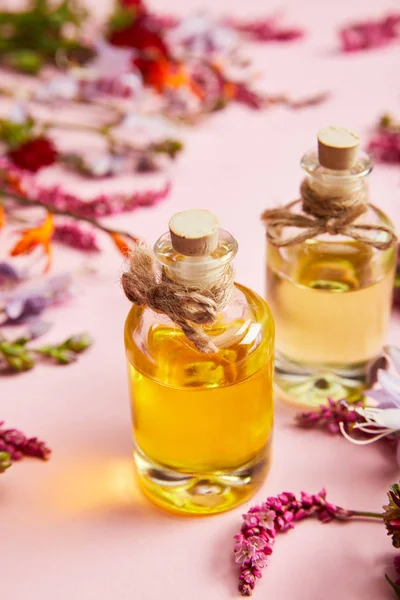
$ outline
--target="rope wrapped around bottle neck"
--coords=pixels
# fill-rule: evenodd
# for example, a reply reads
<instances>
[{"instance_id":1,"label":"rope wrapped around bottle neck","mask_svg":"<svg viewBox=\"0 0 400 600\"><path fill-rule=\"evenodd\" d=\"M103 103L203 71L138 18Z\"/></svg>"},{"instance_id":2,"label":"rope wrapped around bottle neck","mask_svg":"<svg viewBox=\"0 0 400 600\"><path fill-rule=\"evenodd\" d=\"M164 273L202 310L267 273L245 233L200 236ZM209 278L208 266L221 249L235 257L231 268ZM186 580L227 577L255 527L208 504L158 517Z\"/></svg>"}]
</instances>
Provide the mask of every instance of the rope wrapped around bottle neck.
<instances>
[{"instance_id":1,"label":"rope wrapped around bottle neck","mask_svg":"<svg viewBox=\"0 0 400 600\"><path fill-rule=\"evenodd\" d=\"M234 281L234 273L232 265L228 265L218 279L207 286L188 286L169 277L164 269L158 268L153 252L145 246L139 244L131 251L129 269L121 276L121 282L126 296L134 304L138 306L146 306L159 313L166 315L177 325L200 352L207 353L213 353L219 351L215 345L202 329L202 325L209 325L215 322L218 314L228 305L233 291Z\"/></svg>"},{"instance_id":2,"label":"rope wrapped around bottle neck","mask_svg":"<svg viewBox=\"0 0 400 600\"><path fill-rule=\"evenodd\" d=\"M265 210L261 217L266 226L269 242L276 247L286 247L301 243L325 233L347 236L380 250L385 250L397 242L397 237L393 228L388 225L367 223L356 223L357 219L368 210L368 204L364 190L349 193L334 197L320 195L310 187L309 183L306 178L301 185L301 197L303 214L293 212L293 207L299 200L290 203L280 208ZM292 227L300 229L300 232L286 238L281 234L284 227ZM381 232L387 233L386 240L374 239L375 235Z\"/></svg>"}]
</instances>

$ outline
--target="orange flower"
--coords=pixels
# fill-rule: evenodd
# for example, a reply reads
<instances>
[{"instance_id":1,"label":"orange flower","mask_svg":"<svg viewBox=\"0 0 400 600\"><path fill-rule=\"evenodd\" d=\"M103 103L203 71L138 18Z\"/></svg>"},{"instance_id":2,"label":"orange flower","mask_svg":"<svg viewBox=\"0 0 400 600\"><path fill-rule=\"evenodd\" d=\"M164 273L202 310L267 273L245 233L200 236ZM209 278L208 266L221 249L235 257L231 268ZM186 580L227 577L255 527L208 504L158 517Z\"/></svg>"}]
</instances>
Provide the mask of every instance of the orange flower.
<instances>
[{"instance_id":1,"label":"orange flower","mask_svg":"<svg viewBox=\"0 0 400 600\"><path fill-rule=\"evenodd\" d=\"M110 233L110 235L116 246L121 253L121 254L125 256L129 256L131 250L131 246L127 243L126 239L121 235L117 233Z\"/></svg>"},{"instance_id":2,"label":"orange flower","mask_svg":"<svg viewBox=\"0 0 400 600\"><path fill-rule=\"evenodd\" d=\"M23 188L21 180L17 176L13 175L15 174L5 173L5 182L10 185L11 191L14 191L19 194L24 195L25 192Z\"/></svg>"},{"instance_id":3,"label":"orange flower","mask_svg":"<svg viewBox=\"0 0 400 600\"><path fill-rule=\"evenodd\" d=\"M0 204L0 228L1 230L4 225L5 221L5 213L3 208Z\"/></svg>"},{"instance_id":4,"label":"orange flower","mask_svg":"<svg viewBox=\"0 0 400 600\"><path fill-rule=\"evenodd\" d=\"M225 82L223 86L223 95L226 100L231 100L235 98L237 91L237 86L234 82L226 81Z\"/></svg>"},{"instance_id":5,"label":"orange flower","mask_svg":"<svg viewBox=\"0 0 400 600\"><path fill-rule=\"evenodd\" d=\"M48 213L43 223L38 227L22 231L22 238L15 244L10 253L11 256L16 256L30 253L39 246L43 246L43 248L47 257L47 263L45 269L45 273L49 270L51 263L51 246L50 244L54 229L53 217L51 213Z\"/></svg>"},{"instance_id":6,"label":"orange flower","mask_svg":"<svg viewBox=\"0 0 400 600\"><path fill-rule=\"evenodd\" d=\"M177 63L164 56L159 56L156 58L149 57L136 59L135 64L140 70L145 82L148 86L153 87L158 93L162 93L166 88L178 89L179 87L186 86L197 96L202 97L203 93L191 76L189 71L185 65L181 63Z\"/></svg>"}]
</instances>

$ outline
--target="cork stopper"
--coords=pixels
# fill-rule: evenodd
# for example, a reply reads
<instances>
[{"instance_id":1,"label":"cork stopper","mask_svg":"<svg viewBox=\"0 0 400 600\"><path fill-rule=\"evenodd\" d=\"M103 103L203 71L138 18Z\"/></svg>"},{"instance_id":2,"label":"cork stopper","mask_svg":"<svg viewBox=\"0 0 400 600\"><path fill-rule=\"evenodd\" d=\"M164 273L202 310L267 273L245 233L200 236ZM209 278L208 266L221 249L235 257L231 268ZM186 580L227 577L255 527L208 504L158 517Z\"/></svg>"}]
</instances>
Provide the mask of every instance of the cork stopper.
<instances>
[{"instance_id":1,"label":"cork stopper","mask_svg":"<svg viewBox=\"0 0 400 600\"><path fill-rule=\"evenodd\" d=\"M324 167L335 170L348 170L352 168L357 158L357 153L360 142L359 137L352 132L342 127L329 126L320 130L318 134L318 153L319 163Z\"/></svg>"},{"instance_id":2,"label":"cork stopper","mask_svg":"<svg viewBox=\"0 0 400 600\"><path fill-rule=\"evenodd\" d=\"M219 231L219 224L216 216L207 210L197 209L192 209L175 214L171 219L169 223L169 227L171 238L173 248L180 254L187 256L204 256L209 255L218 247Z\"/></svg>"}]
</instances>

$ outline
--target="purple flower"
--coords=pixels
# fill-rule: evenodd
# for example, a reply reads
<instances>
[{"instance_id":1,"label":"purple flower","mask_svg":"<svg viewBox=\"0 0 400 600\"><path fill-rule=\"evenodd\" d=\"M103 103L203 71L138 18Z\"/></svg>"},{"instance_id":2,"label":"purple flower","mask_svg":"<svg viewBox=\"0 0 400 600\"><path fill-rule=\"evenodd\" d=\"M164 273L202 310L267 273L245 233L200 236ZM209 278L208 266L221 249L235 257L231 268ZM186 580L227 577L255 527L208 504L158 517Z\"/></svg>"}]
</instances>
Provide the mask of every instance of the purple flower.
<instances>
[{"instance_id":1,"label":"purple flower","mask_svg":"<svg viewBox=\"0 0 400 600\"><path fill-rule=\"evenodd\" d=\"M10 285L14 285L20 281L21 277L14 267L4 262L0 262L0 288L5 287Z\"/></svg>"},{"instance_id":2,"label":"purple flower","mask_svg":"<svg viewBox=\"0 0 400 600\"><path fill-rule=\"evenodd\" d=\"M400 408L400 349L393 346L386 346L384 349L387 356L391 361L394 368L395 374L392 374L382 369L378 369L377 376L378 382L380 387L370 390L366 393L369 398L372 398L377 401L379 408Z\"/></svg>"},{"instance_id":3,"label":"purple flower","mask_svg":"<svg viewBox=\"0 0 400 600\"><path fill-rule=\"evenodd\" d=\"M47 307L56 305L70 297L71 293L71 279L69 275L51 277L43 284L35 288L31 288L24 290L18 290L13 293L6 293L0 294L0 304L6 317L5 324L11 325L27 322L40 315Z\"/></svg>"}]
</instances>

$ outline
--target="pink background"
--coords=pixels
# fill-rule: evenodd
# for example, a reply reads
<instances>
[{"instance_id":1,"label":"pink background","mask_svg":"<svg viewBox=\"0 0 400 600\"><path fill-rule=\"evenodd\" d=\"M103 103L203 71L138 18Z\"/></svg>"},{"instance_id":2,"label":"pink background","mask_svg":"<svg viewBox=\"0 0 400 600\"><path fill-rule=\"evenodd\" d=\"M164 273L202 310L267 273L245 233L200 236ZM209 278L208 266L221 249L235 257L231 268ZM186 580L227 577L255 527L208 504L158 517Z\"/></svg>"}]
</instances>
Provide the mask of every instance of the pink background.
<instances>
[{"instance_id":1,"label":"pink background","mask_svg":"<svg viewBox=\"0 0 400 600\"><path fill-rule=\"evenodd\" d=\"M81 291L69 305L46 316L55 323L47 338L52 342L74 332L87 331L95 337L95 345L78 363L67 368L44 366L24 375L1 379L1 417L9 424L46 440L54 452L48 464L30 460L16 465L0 479L1 593L11 599L148 600L164 599L223 600L236 597L236 569L232 563L232 537L238 530L246 506L216 517L200 519L178 518L158 511L141 496L133 477L131 430L122 333L124 320L129 307L118 284L122 260L106 240L104 253L90 262L98 274L80 281ZM279 5L287 24L304 26L309 34L304 41L286 45L260 45L247 49L261 72L266 90L272 94L285 92L294 98L326 90L333 92L330 100L321 106L295 112L282 108L256 113L237 106L215 116L198 128L183 131L187 147L174 169L171 198L153 208L111 220L152 243L166 228L171 213L190 207L208 207L218 214L222 225L238 238L237 279L262 294L264 287L264 234L258 217L264 207L296 198L301 175L298 159L314 142L317 129L328 124L345 124L367 138L369 130L383 110L400 114L399 80L400 46L345 57L337 52L336 30L341 23L367 16L379 16L399 6L396 2L364 0L305 1L287 0ZM394 551L382 525L372 523L334 524L327 526L309 520L278 540L274 554L255 593L256 598L315 600L393 598L383 574L390 571ZM394 457L384 444L360 448L326 434L300 432L293 427L293 411L277 406L273 467L256 500L287 490L312 492L326 486L330 500L352 509L378 510L385 501L387 485L399 479ZM372 198L400 225L400 169L378 166L371 179ZM256 16L273 12L278 2L218 0L218 13ZM214 0L152 0L152 8L185 14L196 8L216 9ZM57 251L55 271L76 270L83 258L74 252ZM399 322L392 323L391 342L398 340ZM93 1L99 18L108 5Z\"/></svg>"}]
</instances>

